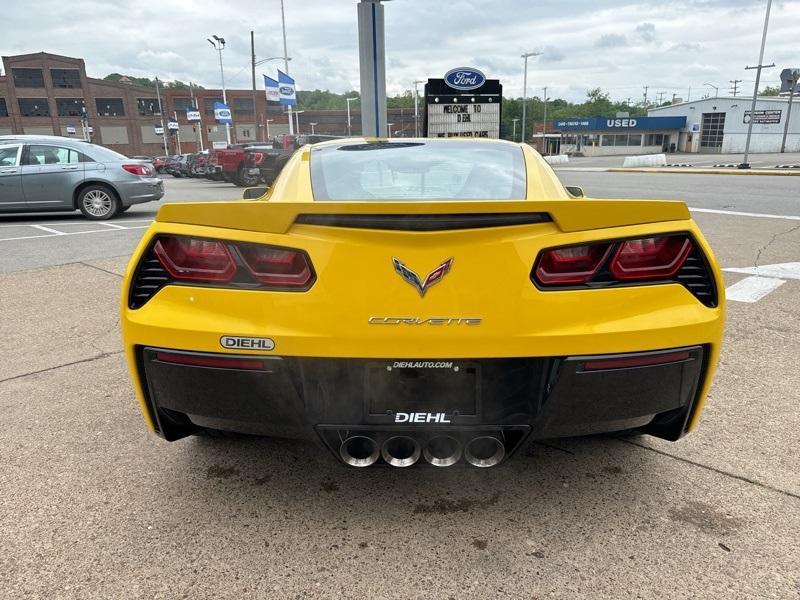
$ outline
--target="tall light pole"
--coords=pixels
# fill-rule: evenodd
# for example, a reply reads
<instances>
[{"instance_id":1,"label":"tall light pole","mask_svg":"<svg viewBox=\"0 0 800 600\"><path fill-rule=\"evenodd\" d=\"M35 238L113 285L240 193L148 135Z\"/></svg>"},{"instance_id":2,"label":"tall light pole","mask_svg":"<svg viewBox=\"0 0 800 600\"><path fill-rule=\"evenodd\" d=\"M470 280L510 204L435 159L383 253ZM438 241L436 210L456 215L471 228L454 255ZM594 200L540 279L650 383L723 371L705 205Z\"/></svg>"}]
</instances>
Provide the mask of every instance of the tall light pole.
<instances>
[{"instance_id":1,"label":"tall light pole","mask_svg":"<svg viewBox=\"0 0 800 600\"><path fill-rule=\"evenodd\" d=\"M266 132L267 140L265 141L269 141L270 139L269 123L274 121L274 119L265 119L266 127Z\"/></svg>"},{"instance_id":2,"label":"tall light pole","mask_svg":"<svg viewBox=\"0 0 800 600\"><path fill-rule=\"evenodd\" d=\"M521 120L518 118L513 118L512 120L513 130L512 137L512 141L516 141L516 128L517 122Z\"/></svg>"},{"instance_id":3,"label":"tall light pole","mask_svg":"<svg viewBox=\"0 0 800 600\"><path fill-rule=\"evenodd\" d=\"M168 155L169 153L167 146L167 133L165 127L164 128L163 109L161 103L160 91L159 80L157 76L155 79L158 106L160 117L160 124L162 131L162 138L165 154Z\"/></svg>"},{"instance_id":4,"label":"tall light pole","mask_svg":"<svg viewBox=\"0 0 800 600\"><path fill-rule=\"evenodd\" d=\"M715 97L719 97L718 96L719 87L714 85L710 83L705 83L702 85L712 87L715 91Z\"/></svg>"},{"instance_id":5,"label":"tall light pole","mask_svg":"<svg viewBox=\"0 0 800 600\"><path fill-rule=\"evenodd\" d=\"M298 136L300 134L299 115L300 114L306 112L303 110L296 110L298 111L294 111L296 124L296 132ZM289 113L289 117L291 118L291 113Z\"/></svg>"},{"instance_id":6,"label":"tall light pole","mask_svg":"<svg viewBox=\"0 0 800 600\"><path fill-rule=\"evenodd\" d=\"M285 70L283 71L288 75L289 73L289 60L287 47L286 30L285 21L284 0L281 0L281 10L282 28L284 55L283 57ZM289 129L290 136L294 134L292 123L292 109L291 104L287 106ZM299 129L299 120L298 122L298 131Z\"/></svg>"},{"instance_id":7,"label":"tall light pole","mask_svg":"<svg viewBox=\"0 0 800 600\"><path fill-rule=\"evenodd\" d=\"M529 52L521 55L524 60L523 98L521 133L521 138L520 142L524 144L525 138L526 116L527 92L527 74L528 58L531 57L541 55L541 52Z\"/></svg>"},{"instance_id":8,"label":"tall light pole","mask_svg":"<svg viewBox=\"0 0 800 600\"><path fill-rule=\"evenodd\" d=\"M755 112L761 73L762 68L764 68L763 61L766 40L772 0L767 0L765 19L758 63L756 67L746 67L746 69L756 69L756 77L750 114L750 119L748 126L744 156L742 163L737 167L741 169L746 169L750 168L748 161L753 122L755 119Z\"/></svg>"},{"instance_id":9,"label":"tall light pole","mask_svg":"<svg viewBox=\"0 0 800 600\"><path fill-rule=\"evenodd\" d=\"M420 137L419 126L418 100L419 95L418 92L418 84L427 83L423 80L414 80L414 107L415 129L415 137Z\"/></svg>"},{"instance_id":10,"label":"tall light pole","mask_svg":"<svg viewBox=\"0 0 800 600\"><path fill-rule=\"evenodd\" d=\"M318 124L315 122L309 122L309 124L311 128L311 134L314 135L315 131L315 126Z\"/></svg>"},{"instance_id":11,"label":"tall light pole","mask_svg":"<svg viewBox=\"0 0 800 600\"><path fill-rule=\"evenodd\" d=\"M226 43L224 38L219 37L216 35L212 35L214 42L209 38L206 39L218 52L219 58L221 78L223 97L223 102L227 107L227 100L223 66L222 57L222 51L224 48ZM226 136L227 142L230 146L231 140L230 123L226 123Z\"/></svg>"},{"instance_id":12,"label":"tall light pole","mask_svg":"<svg viewBox=\"0 0 800 600\"><path fill-rule=\"evenodd\" d=\"M544 97L543 100L544 104L543 125L543 148L545 151L545 155L547 155L549 151L548 150L546 134L547 124L547 104L548 100L547 95L547 88L546 85L543 89L544 93Z\"/></svg>"},{"instance_id":13,"label":"tall light pole","mask_svg":"<svg viewBox=\"0 0 800 600\"><path fill-rule=\"evenodd\" d=\"M347 131L348 137L352 136L351 119L350 106L350 102L359 100L359 97L350 97L346 98L347 108Z\"/></svg>"}]
</instances>

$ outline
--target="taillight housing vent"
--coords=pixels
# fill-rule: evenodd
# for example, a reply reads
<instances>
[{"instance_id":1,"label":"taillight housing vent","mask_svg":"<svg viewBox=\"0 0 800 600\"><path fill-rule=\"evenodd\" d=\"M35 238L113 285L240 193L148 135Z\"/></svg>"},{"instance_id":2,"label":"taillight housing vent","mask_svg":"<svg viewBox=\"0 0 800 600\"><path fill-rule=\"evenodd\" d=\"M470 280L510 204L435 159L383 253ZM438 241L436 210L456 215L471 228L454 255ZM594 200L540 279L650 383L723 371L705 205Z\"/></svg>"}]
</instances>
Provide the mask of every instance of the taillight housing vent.
<instances>
[{"instance_id":1,"label":"taillight housing vent","mask_svg":"<svg viewBox=\"0 0 800 600\"><path fill-rule=\"evenodd\" d=\"M303 250L277 246L216 240L186 236L162 235L154 239L138 265L130 290L128 307L135 309L144 305L161 289L168 285L182 285L234 289L301 292L310 289L316 278L310 258Z\"/></svg>"},{"instance_id":2,"label":"taillight housing vent","mask_svg":"<svg viewBox=\"0 0 800 600\"><path fill-rule=\"evenodd\" d=\"M717 305L717 295L712 273L698 245L688 233L677 233L643 238L633 238L543 249L539 254L531 272L531 280L540 290L564 290L585 288L592 289L613 287L675 283L681 284L706 306L713 307Z\"/></svg>"}]
</instances>

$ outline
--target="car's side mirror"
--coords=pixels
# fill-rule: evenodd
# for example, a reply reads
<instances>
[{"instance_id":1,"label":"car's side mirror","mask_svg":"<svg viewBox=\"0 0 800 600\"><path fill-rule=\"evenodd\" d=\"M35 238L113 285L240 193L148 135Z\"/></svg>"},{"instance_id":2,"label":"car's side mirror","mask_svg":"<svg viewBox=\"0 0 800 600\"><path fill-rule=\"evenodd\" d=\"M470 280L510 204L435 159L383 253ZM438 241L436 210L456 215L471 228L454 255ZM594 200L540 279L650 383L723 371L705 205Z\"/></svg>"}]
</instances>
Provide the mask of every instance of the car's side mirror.
<instances>
[{"instance_id":1,"label":"car's side mirror","mask_svg":"<svg viewBox=\"0 0 800 600\"><path fill-rule=\"evenodd\" d=\"M565 186L565 188L570 195L575 198L584 198L585 194L581 186Z\"/></svg>"},{"instance_id":2,"label":"car's side mirror","mask_svg":"<svg viewBox=\"0 0 800 600\"><path fill-rule=\"evenodd\" d=\"M259 186L255 187L250 187L245 189L243 193L243 199L247 200L259 198L267 193L269 187L263 186Z\"/></svg>"}]
</instances>

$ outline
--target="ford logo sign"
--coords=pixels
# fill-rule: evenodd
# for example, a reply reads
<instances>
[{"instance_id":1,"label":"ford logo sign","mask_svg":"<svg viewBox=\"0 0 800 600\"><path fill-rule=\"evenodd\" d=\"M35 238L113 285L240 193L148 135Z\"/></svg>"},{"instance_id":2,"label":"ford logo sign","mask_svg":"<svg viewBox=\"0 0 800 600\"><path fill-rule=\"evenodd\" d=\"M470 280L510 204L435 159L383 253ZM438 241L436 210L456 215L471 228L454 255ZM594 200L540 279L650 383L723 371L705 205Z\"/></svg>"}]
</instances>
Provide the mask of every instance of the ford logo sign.
<instances>
[{"instance_id":1,"label":"ford logo sign","mask_svg":"<svg viewBox=\"0 0 800 600\"><path fill-rule=\"evenodd\" d=\"M452 69L445 74L444 80L448 86L455 89L464 91L476 89L484 84L486 80L486 76L479 70L472 68L461 68Z\"/></svg>"},{"instance_id":2,"label":"ford logo sign","mask_svg":"<svg viewBox=\"0 0 800 600\"><path fill-rule=\"evenodd\" d=\"M290 86L280 86L279 89L280 94L285 96L289 96L293 95L294 91L294 89Z\"/></svg>"},{"instance_id":3,"label":"ford logo sign","mask_svg":"<svg viewBox=\"0 0 800 600\"><path fill-rule=\"evenodd\" d=\"M231 114L231 111L227 109L219 109L218 108L217 113L218 118L225 119L230 118Z\"/></svg>"}]
</instances>

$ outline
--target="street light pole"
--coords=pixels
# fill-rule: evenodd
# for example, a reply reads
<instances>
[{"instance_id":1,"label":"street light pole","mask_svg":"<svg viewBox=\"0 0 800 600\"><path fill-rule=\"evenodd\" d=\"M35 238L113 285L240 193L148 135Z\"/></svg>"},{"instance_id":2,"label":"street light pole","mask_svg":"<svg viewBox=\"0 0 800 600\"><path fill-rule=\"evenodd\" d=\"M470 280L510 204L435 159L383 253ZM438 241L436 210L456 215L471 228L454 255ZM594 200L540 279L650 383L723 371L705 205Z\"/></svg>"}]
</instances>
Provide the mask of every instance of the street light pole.
<instances>
[{"instance_id":1,"label":"street light pole","mask_svg":"<svg viewBox=\"0 0 800 600\"><path fill-rule=\"evenodd\" d=\"M718 90L719 90L718 86L716 86L710 83L705 83L702 85L707 86L709 86L715 89L715 97L718 97Z\"/></svg>"},{"instance_id":2,"label":"street light pole","mask_svg":"<svg viewBox=\"0 0 800 600\"><path fill-rule=\"evenodd\" d=\"M512 120L513 130L512 137L512 141L516 142L516 128L517 122L521 119L517 118L513 118Z\"/></svg>"},{"instance_id":3,"label":"street light pole","mask_svg":"<svg viewBox=\"0 0 800 600\"><path fill-rule=\"evenodd\" d=\"M352 137L351 119L350 106L350 102L353 101L359 100L359 97L350 97L346 98L347 110L347 131L348 137Z\"/></svg>"},{"instance_id":4,"label":"street light pole","mask_svg":"<svg viewBox=\"0 0 800 600\"><path fill-rule=\"evenodd\" d=\"M742 163L737 167L741 169L746 169L750 168L748 161L753 122L755 118L755 112L759 86L761 73L763 66L763 59L767 34L771 6L772 0L767 0L767 4L758 64L756 67L748 67L745 69L757 69L756 77L750 114L750 119L748 126L744 156Z\"/></svg>"},{"instance_id":5,"label":"street light pole","mask_svg":"<svg viewBox=\"0 0 800 600\"><path fill-rule=\"evenodd\" d=\"M315 133L315 126L318 124L315 122L309 122L309 124L311 128L311 134L314 135Z\"/></svg>"},{"instance_id":6,"label":"street light pole","mask_svg":"<svg viewBox=\"0 0 800 600\"><path fill-rule=\"evenodd\" d=\"M282 36L283 34L284 61L285 73L289 76L289 59L288 54L286 32L285 19L284 0L281 0ZM290 135L294 134L292 123L292 108L290 104L287 107L289 130ZM298 122L298 135L299 133L299 120Z\"/></svg>"},{"instance_id":7,"label":"street light pole","mask_svg":"<svg viewBox=\"0 0 800 600\"><path fill-rule=\"evenodd\" d=\"M523 96L522 114L521 135L520 143L524 143L525 139L526 115L527 93L527 74L528 58L531 57L540 55L540 52L531 52L520 55L524 60Z\"/></svg>"},{"instance_id":8,"label":"street light pole","mask_svg":"<svg viewBox=\"0 0 800 600\"><path fill-rule=\"evenodd\" d=\"M419 126L418 98L419 97L418 90L418 84L423 83L427 83L423 80L414 80L414 107L415 129L415 137L420 137Z\"/></svg>"},{"instance_id":9,"label":"street light pole","mask_svg":"<svg viewBox=\"0 0 800 600\"><path fill-rule=\"evenodd\" d=\"M222 51L224 48L226 43L224 38L219 37L213 34L214 41L208 39L209 43L218 51L219 57L223 98L223 102L227 107L227 99L222 58ZM229 146L231 143L230 123L226 123L226 138Z\"/></svg>"},{"instance_id":10,"label":"street light pole","mask_svg":"<svg viewBox=\"0 0 800 600\"><path fill-rule=\"evenodd\" d=\"M547 93L547 88L546 86L543 88L544 92L544 97L543 99L544 103L543 126L543 148L545 151L546 156L549 152L547 144L546 132L547 122L547 100L548 102Z\"/></svg>"},{"instance_id":11,"label":"street light pole","mask_svg":"<svg viewBox=\"0 0 800 600\"><path fill-rule=\"evenodd\" d=\"M161 103L159 81L158 77L155 77L156 90L157 94L157 99L160 117L160 124L162 131L162 138L165 154L166 155L170 155L167 147L166 132L164 127L163 110Z\"/></svg>"},{"instance_id":12,"label":"street light pole","mask_svg":"<svg viewBox=\"0 0 800 600\"><path fill-rule=\"evenodd\" d=\"M269 123L273 121L275 119L265 119L266 127L266 132L267 140L265 141L269 141L270 139Z\"/></svg>"}]
</instances>

